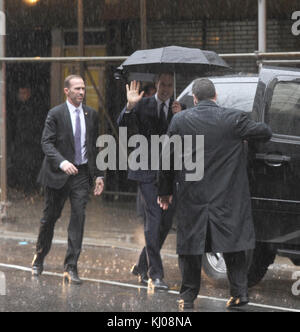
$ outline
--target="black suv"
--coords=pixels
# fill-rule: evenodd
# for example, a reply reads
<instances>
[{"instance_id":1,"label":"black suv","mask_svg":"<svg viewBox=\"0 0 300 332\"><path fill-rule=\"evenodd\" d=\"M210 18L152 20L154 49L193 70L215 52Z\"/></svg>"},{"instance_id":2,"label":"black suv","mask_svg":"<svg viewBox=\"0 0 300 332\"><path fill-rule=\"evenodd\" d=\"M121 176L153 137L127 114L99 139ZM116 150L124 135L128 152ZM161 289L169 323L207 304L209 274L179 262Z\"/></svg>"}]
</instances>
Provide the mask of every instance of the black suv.
<instances>
[{"instance_id":1,"label":"black suv","mask_svg":"<svg viewBox=\"0 0 300 332\"><path fill-rule=\"evenodd\" d=\"M257 284L264 276L268 268L274 261L276 254L290 258L295 265L300 265L300 69L263 66L259 75L245 75L214 77L209 77L215 84L218 97L217 102L220 106L239 109L249 112L249 116L256 120L269 124L273 132L271 140L267 143L249 146L248 158L249 178L252 201L252 205L257 244L252 265L249 271L249 287ZM225 276L226 268L221 254L206 254L203 265L204 271L211 278L218 279ZM179 95L178 100L189 107L193 106L193 101L191 91L193 82Z\"/></svg>"}]
</instances>

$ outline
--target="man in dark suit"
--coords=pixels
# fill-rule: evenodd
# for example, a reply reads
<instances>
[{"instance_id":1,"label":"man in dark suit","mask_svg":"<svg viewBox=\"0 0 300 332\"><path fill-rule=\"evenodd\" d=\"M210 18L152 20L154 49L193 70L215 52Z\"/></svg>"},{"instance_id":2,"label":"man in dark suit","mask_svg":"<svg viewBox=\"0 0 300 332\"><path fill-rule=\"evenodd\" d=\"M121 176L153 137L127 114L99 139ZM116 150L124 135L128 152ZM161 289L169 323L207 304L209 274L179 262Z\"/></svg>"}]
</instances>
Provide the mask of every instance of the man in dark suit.
<instances>
[{"instance_id":1,"label":"man in dark suit","mask_svg":"<svg viewBox=\"0 0 300 332\"><path fill-rule=\"evenodd\" d=\"M76 75L66 77L64 91L67 98L66 102L50 110L46 119L41 142L45 156L38 179L39 183L45 187L45 204L36 247L36 252L32 264L32 272L36 277L43 272L43 262L51 247L55 224L60 216L66 200L70 198L71 208L71 215L68 230L68 248L64 263L64 280L77 284L81 283L77 270L77 263L81 250L85 219L85 210L88 199L89 190L95 178L95 184L94 195L101 195L104 185L101 172L96 168L96 142L98 134L98 117L96 111L82 104L85 96L85 84L82 78Z\"/></svg>"},{"instance_id":2,"label":"man in dark suit","mask_svg":"<svg viewBox=\"0 0 300 332\"><path fill-rule=\"evenodd\" d=\"M192 181L187 180L187 176L191 174L190 169L184 165L182 170L177 172L164 170L159 172L159 200L161 208L166 209L174 193L177 203L175 217L177 221L177 252L179 256L179 265L182 275L182 281L179 304L183 308L191 308L200 290L202 254L205 252L224 253L231 293L231 297L226 307L242 306L248 303L248 282L247 277L249 264L251 263L251 251L255 246L255 234L252 220L251 203L247 172L247 157L244 140L268 141L272 134L271 130L265 123L257 123L249 118L246 113L238 110L221 108L216 103L216 91L213 83L207 79L200 79L195 81L192 90L194 98L195 107L184 111L174 116L169 128L168 135L183 137L188 134L195 140L198 135L204 135L204 147L193 145L190 149L190 153L184 150L184 159L188 153L191 160L198 160L197 153L203 153L202 161L204 168L204 176ZM172 191L174 181L176 185L176 192Z\"/></svg>"},{"instance_id":3,"label":"man in dark suit","mask_svg":"<svg viewBox=\"0 0 300 332\"><path fill-rule=\"evenodd\" d=\"M132 273L138 276L142 284L146 284L153 289L168 290L168 285L163 281L164 276L162 260L161 259L160 250L172 225L172 209L165 212L157 205L157 193L156 179L157 171L151 169L150 165L151 155L151 145L150 143L152 135L162 135L166 133L173 114L181 110L181 105L177 102L173 102L171 98L173 94L174 85L173 80L173 75L168 73L160 74L156 85L157 89L157 93L150 97L143 98L143 92L139 93L140 84L134 81L129 85L126 86L127 92L127 104L121 113L118 122L119 126L125 126L134 131L138 134L146 137L148 142L149 164L148 170L129 170L128 174L128 178L138 182L139 189L144 203L145 213L144 228L145 242L146 244L141 253L137 264L133 266Z\"/></svg>"}]
</instances>

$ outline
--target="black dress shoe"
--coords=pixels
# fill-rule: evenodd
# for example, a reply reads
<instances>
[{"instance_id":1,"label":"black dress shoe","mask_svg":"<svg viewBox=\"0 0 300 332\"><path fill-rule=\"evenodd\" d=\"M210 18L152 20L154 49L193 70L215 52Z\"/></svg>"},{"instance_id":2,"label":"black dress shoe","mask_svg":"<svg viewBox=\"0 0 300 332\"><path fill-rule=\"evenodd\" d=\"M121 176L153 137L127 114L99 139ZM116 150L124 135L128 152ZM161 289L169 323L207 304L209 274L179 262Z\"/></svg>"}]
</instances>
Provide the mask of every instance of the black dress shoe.
<instances>
[{"instance_id":1,"label":"black dress shoe","mask_svg":"<svg viewBox=\"0 0 300 332\"><path fill-rule=\"evenodd\" d=\"M138 276L139 275L139 271L137 265L133 265L131 269L132 270L130 270L133 275Z\"/></svg>"},{"instance_id":2,"label":"black dress shoe","mask_svg":"<svg viewBox=\"0 0 300 332\"><path fill-rule=\"evenodd\" d=\"M178 308L181 310L189 309L193 309L194 307L194 302L190 301L187 301L183 299L181 299L177 301L178 305Z\"/></svg>"},{"instance_id":3,"label":"black dress shoe","mask_svg":"<svg viewBox=\"0 0 300 332\"><path fill-rule=\"evenodd\" d=\"M36 265L32 266L32 275L36 277L40 276L42 274L43 270L43 265Z\"/></svg>"},{"instance_id":4,"label":"black dress shoe","mask_svg":"<svg viewBox=\"0 0 300 332\"><path fill-rule=\"evenodd\" d=\"M248 296L244 295L246 296L237 296L231 297L228 301L226 305L227 308L231 308L240 307L246 305L249 301L249 300Z\"/></svg>"},{"instance_id":5,"label":"black dress shoe","mask_svg":"<svg viewBox=\"0 0 300 332\"><path fill-rule=\"evenodd\" d=\"M148 285L148 278L147 276L139 275L138 278L139 283L146 286Z\"/></svg>"},{"instance_id":6,"label":"black dress shoe","mask_svg":"<svg viewBox=\"0 0 300 332\"><path fill-rule=\"evenodd\" d=\"M144 285L148 285L148 278L146 273L140 273L138 269L137 265L134 265L131 269L131 273L136 276L138 276L139 283L143 284Z\"/></svg>"},{"instance_id":7,"label":"black dress shoe","mask_svg":"<svg viewBox=\"0 0 300 332\"><path fill-rule=\"evenodd\" d=\"M162 290L166 291L170 288L169 287L163 280L158 278L153 280L153 279L150 278L148 281L148 287L155 290Z\"/></svg>"},{"instance_id":8,"label":"black dress shoe","mask_svg":"<svg viewBox=\"0 0 300 332\"><path fill-rule=\"evenodd\" d=\"M43 261L40 256L36 254L33 259L32 264L32 275L37 277L38 276L42 274L43 270Z\"/></svg>"},{"instance_id":9,"label":"black dress shoe","mask_svg":"<svg viewBox=\"0 0 300 332\"><path fill-rule=\"evenodd\" d=\"M70 283L70 284L74 284L78 285L82 284L82 280L78 277L78 274L76 270L72 269L64 272L63 277L64 281Z\"/></svg>"}]
</instances>

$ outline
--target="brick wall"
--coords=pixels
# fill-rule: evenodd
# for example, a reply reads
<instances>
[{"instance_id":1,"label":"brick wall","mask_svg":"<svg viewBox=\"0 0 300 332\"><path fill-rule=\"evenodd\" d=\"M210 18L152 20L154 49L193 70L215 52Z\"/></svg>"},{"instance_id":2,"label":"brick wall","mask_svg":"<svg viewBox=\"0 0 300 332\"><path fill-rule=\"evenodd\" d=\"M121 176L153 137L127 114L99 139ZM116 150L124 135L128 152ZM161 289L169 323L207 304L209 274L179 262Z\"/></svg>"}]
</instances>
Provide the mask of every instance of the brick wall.
<instances>
[{"instance_id":1,"label":"brick wall","mask_svg":"<svg viewBox=\"0 0 300 332\"><path fill-rule=\"evenodd\" d=\"M148 30L149 46L151 48L174 45L188 47L203 48L203 41L202 37L203 33L203 22L201 21L177 22L179 23L174 24L161 21L152 23L148 26Z\"/></svg>"},{"instance_id":2,"label":"brick wall","mask_svg":"<svg viewBox=\"0 0 300 332\"><path fill-rule=\"evenodd\" d=\"M160 47L168 45L176 45L190 47L197 47L209 50L213 50L219 53L251 53L258 49L257 40L257 36L258 32L257 21L250 20L238 21L228 21L208 20L206 21L194 21L173 23L155 22L149 24L148 39L149 37L149 47ZM274 19L267 22L267 51L272 52L287 51L300 51L300 36L293 36L291 29L293 22L292 20L276 20ZM256 60L244 60L238 59L228 62L236 71L251 72L257 72Z\"/></svg>"}]
</instances>

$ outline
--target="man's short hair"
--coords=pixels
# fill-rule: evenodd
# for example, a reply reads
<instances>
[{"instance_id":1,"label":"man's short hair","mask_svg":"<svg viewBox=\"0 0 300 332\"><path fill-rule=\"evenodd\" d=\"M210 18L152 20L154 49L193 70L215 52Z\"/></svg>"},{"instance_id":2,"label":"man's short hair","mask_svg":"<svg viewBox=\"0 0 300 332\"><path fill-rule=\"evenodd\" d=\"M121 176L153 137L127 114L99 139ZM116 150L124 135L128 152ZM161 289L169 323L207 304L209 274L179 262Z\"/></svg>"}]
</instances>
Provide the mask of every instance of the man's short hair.
<instances>
[{"instance_id":1,"label":"man's short hair","mask_svg":"<svg viewBox=\"0 0 300 332\"><path fill-rule=\"evenodd\" d=\"M198 101L206 100L210 99L214 99L216 95L216 92L215 87L212 81L206 78L202 78L195 80L192 89L192 93L194 94Z\"/></svg>"},{"instance_id":2,"label":"man's short hair","mask_svg":"<svg viewBox=\"0 0 300 332\"><path fill-rule=\"evenodd\" d=\"M31 86L28 84L22 84L21 85L20 84L18 88L19 90L22 89L26 89L31 90Z\"/></svg>"},{"instance_id":3,"label":"man's short hair","mask_svg":"<svg viewBox=\"0 0 300 332\"><path fill-rule=\"evenodd\" d=\"M80 75L70 75L66 77L64 83L64 88L70 88L70 83L72 79L80 79L84 80L83 79Z\"/></svg>"},{"instance_id":4,"label":"man's short hair","mask_svg":"<svg viewBox=\"0 0 300 332\"><path fill-rule=\"evenodd\" d=\"M160 80L161 76L166 75L173 77L174 77L174 73L172 72L163 72L159 73L156 77L156 82L158 82Z\"/></svg>"}]
</instances>

